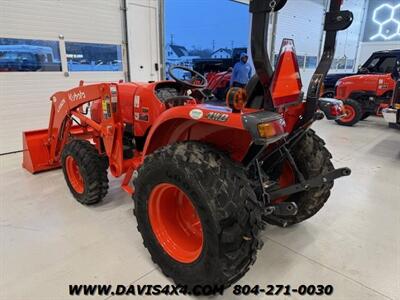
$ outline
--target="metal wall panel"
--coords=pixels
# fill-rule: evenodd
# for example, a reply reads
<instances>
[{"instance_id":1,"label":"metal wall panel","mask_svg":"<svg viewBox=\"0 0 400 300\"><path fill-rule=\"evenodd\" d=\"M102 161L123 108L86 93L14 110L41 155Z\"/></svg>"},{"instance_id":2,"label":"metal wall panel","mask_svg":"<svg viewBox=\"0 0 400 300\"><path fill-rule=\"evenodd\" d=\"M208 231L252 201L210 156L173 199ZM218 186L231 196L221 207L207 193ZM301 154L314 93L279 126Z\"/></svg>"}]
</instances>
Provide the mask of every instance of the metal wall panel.
<instances>
[{"instance_id":1,"label":"metal wall panel","mask_svg":"<svg viewBox=\"0 0 400 300\"><path fill-rule=\"evenodd\" d=\"M68 77L63 73L67 71L64 42L68 41L122 45L124 37L122 23L122 12L120 6L120 0L88 0L84 1L72 0L60 0L56 1L42 0L0 0L0 38L34 39L59 41L63 70L59 72L0 72L0 153L21 150L22 144L21 131L47 127L50 107L49 98L54 92L75 87L81 79L87 82L110 81L124 79L124 71L112 72L108 71L98 72L70 72ZM64 39L59 39L61 34Z\"/></svg>"}]
</instances>

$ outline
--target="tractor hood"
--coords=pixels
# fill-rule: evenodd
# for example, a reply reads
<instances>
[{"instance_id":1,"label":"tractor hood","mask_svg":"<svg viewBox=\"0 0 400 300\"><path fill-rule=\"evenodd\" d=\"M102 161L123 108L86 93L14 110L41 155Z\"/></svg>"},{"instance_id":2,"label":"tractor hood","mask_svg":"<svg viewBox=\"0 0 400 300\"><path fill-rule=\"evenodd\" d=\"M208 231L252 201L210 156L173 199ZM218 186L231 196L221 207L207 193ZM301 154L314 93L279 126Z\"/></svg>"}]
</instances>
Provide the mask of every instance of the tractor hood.
<instances>
[{"instance_id":1,"label":"tractor hood","mask_svg":"<svg viewBox=\"0 0 400 300\"><path fill-rule=\"evenodd\" d=\"M363 75L359 74L351 75L348 74L348 75L340 79L341 82L343 82L357 80L364 80L370 76L372 75Z\"/></svg>"},{"instance_id":2,"label":"tractor hood","mask_svg":"<svg viewBox=\"0 0 400 300\"><path fill-rule=\"evenodd\" d=\"M365 80L372 75L364 75L358 74L360 75L353 75L344 77L340 79L336 82L336 87L339 86L343 85L347 85L354 84L354 82L361 82Z\"/></svg>"},{"instance_id":3,"label":"tractor hood","mask_svg":"<svg viewBox=\"0 0 400 300\"><path fill-rule=\"evenodd\" d=\"M325 78L324 82L324 86L334 86L337 81L345 77L356 75L358 74L354 73L335 73L333 74L328 74Z\"/></svg>"}]
</instances>

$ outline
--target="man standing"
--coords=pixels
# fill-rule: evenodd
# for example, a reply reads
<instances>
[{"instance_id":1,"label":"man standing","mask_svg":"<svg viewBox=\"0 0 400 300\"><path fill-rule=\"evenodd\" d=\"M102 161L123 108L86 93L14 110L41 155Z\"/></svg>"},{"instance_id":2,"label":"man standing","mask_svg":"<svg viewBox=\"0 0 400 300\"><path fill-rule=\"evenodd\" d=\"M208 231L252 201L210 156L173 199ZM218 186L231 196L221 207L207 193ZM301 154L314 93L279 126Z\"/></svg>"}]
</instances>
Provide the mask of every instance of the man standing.
<instances>
[{"instance_id":1,"label":"man standing","mask_svg":"<svg viewBox=\"0 0 400 300\"><path fill-rule=\"evenodd\" d=\"M248 61L248 55L245 53L241 53L240 57L240 61L235 64L232 74L230 82L230 86L233 87L239 87L244 88L250 79L251 75L252 69L250 65L247 61Z\"/></svg>"}]
</instances>

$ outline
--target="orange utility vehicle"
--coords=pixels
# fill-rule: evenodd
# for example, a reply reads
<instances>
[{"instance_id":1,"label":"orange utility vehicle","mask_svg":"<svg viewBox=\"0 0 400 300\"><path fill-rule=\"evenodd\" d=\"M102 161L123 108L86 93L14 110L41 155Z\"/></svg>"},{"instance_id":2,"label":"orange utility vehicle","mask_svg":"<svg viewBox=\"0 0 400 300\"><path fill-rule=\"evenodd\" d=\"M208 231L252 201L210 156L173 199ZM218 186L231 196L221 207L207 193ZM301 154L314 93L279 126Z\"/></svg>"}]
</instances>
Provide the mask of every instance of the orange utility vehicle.
<instances>
[{"instance_id":1,"label":"orange utility vehicle","mask_svg":"<svg viewBox=\"0 0 400 300\"><path fill-rule=\"evenodd\" d=\"M336 120L339 125L352 126L362 120L364 120L371 115L382 116L382 110L389 107L394 93L396 82L393 76L396 70L396 66L400 61L400 49L393 50L381 51L374 53L371 57L359 71L358 74L342 78L337 81L335 88L335 98L344 102L344 116Z\"/></svg>"},{"instance_id":2,"label":"orange utility vehicle","mask_svg":"<svg viewBox=\"0 0 400 300\"><path fill-rule=\"evenodd\" d=\"M122 188L133 195L138 228L154 262L178 284L194 285L217 284L227 287L241 278L255 261L257 250L263 245L258 235L266 222L284 227L298 223L316 214L328 200L334 179L351 174L348 168L335 169L325 143L310 127L322 115L316 111L321 85L333 58L337 31L345 29L352 23L352 13L340 10L340 0L332 0L325 21L326 36L323 56L310 83L305 102L301 89L301 81L293 41L284 40L276 70L272 69L266 50L266 36L270 13L281 9L287 1L281 0L252 0L249 11L253 14L251 37L253 59L257 74L249 85L247 96L245 89L233 88L228 92L226 106L209 104L210 96L203 91L208 82L200 73L181 67L172 67L169 74L176 80L145 83L104 83L79 86L68 91L55 93L51 98L51 115L48 129L23 132L24 151L23 166L32 173L62 167L66 181L74 197L83 204L97 203L105 197L108 187L108 168L113 177L122 177ZM192 73L192 80L186 81L175 77L178 69Z\"/></svg>"}]
</instances>

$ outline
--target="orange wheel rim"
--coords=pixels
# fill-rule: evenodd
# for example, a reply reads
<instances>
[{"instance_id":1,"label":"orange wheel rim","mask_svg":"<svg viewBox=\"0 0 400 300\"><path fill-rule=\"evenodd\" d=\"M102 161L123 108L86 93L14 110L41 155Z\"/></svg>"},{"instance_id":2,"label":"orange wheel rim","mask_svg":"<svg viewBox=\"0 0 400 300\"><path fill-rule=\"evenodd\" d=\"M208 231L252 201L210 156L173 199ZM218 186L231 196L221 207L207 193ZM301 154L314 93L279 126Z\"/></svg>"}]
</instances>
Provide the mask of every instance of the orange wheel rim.
<instances>
[{"instance_id":1,"label":"orange wheel rim","mask_svg":"<svg viewBox=\"0 0 400 300\"><path fill-rule=\"evenodd\" d=\"M174 259L182 263L193 263L200 255L203 248L203 232L201 222L196 210L188 196L178 187L169 183L163 183L155 186L150 195L148 207L149 217L150 223L155 236L159 243L167 254Z\"/></svg>"},{"instance_id":2,"label":"orange wheel rim","mask_svg":"<svg viewBox=\"0 0 400 300\"><path fill-rule=\"evenodd\" d=\"M353 120L356 114L355 110L352 106L344 104L344 112L345 116L340 119L343 122L349 122Z\"/></svg>"},{"instance_id":3,"label":"orange wheel rim","mask_svg":"<svg viewBox=\"0 0 400 300\"><path fill-rule=\"evenodd\" d=\"M84 192L84 181L80 173L79 168L77 164L75 159L71 156L68 156L65 161L67 174L70 183L73 188L76 192L80 194Z\"/></svg>"},{"instance_id":4,"label":"orange wheel rim","mask_svg":"<svg viewBox=\"0 0 400 300\"><path fill-rule=\"evenodd\" d=\"M295 175L293 170L289 162L285 161L283 164L281 174L278 180L278 183L280 188L285 188L291 185L295 184ZM290 197L288 196L284 196L274 200L273 203L280 203L288 199Z\"/></svg>"}]
</instances>

